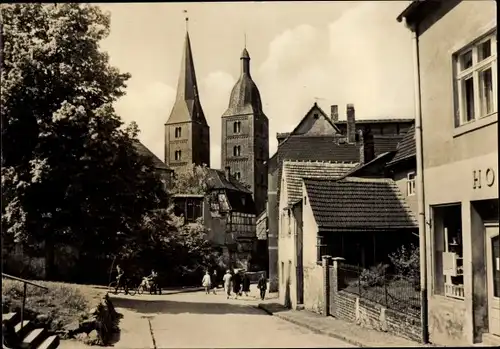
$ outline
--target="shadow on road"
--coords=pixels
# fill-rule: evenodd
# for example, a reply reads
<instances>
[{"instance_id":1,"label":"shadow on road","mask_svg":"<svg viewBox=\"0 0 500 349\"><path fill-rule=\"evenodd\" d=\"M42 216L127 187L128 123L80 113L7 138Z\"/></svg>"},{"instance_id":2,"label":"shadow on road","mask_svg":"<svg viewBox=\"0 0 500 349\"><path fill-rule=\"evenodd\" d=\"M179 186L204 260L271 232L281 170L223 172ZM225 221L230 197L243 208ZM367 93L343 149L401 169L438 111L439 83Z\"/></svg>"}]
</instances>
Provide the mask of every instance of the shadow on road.
<instances>
[{"instance_id":1,"label":"shadow on road","mask_svg":"<svg viewBox=\"0 0 500 349\"><path fill-rule=\"evenodd\" d=\"M132 311L144 314L181 314L185 313L198 314L221 314L237 314L262 315L262 312L254 310L254 308L247 305L243 305L227 303L221 303L215 302L211 303L207 302L189 302L173 300L150 300L137 298L133 299L117 297L113 297L112 300L115 307L123 308Z\"/></svg>"}]
</instances>

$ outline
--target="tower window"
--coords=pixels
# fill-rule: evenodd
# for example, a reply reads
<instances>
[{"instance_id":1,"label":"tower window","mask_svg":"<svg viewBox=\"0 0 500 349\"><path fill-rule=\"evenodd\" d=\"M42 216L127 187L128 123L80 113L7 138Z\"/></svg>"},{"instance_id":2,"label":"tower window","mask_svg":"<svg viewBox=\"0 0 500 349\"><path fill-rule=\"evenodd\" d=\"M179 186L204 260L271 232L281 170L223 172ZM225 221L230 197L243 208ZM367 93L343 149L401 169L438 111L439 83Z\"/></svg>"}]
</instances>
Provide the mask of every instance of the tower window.
<instances>
[{"instance_id":1,"label":"tower window","mask_svg":"<svg viewBox=\"0 0 500 349\"><path fill-rule=\"evenodd\" d=\"M239 181L241 178L241 172L235 172L234 175L235 179Z\"/></svg>"},{"instance_id":2,"label":"tower window","mask_svg":"<svg viewBox=\"0 0 500 349\"><path fill-rule=\"evenodd\" d=\"M240 133L241 131L241 122L239 121L235 121L233 124L233 133Z\"/></svg>"},{"instance_id":3,"label":"tower window","mask_svg":"<svg viewBox=\"0 0 500 349\"><path fill-rule=\"evenodd\" d=\"M237 145L238 146L234 146L233 149L233 156L241 156L241 146Z\"/></svg>"},{"instance_id":4,"label":"tower window","mask_svg":"<svg viewBox=\"0 0 500 349\"><path fill-rule=\"evenodd\" d=\"M176 127L175 130L175 138L180 138L181 136L182 128L180 127Z\"/></svg>"},{"instance_id":5,"label":"tower window","mask_svg":"<svg viewBox=\"0 0 500 349\"><path fill-rule=\"evenodd\" d=\"M177 150L176 152L175 150L175 160L179 161L180 159L181 161L181 150Z\"/></svg>"}]
</instances>

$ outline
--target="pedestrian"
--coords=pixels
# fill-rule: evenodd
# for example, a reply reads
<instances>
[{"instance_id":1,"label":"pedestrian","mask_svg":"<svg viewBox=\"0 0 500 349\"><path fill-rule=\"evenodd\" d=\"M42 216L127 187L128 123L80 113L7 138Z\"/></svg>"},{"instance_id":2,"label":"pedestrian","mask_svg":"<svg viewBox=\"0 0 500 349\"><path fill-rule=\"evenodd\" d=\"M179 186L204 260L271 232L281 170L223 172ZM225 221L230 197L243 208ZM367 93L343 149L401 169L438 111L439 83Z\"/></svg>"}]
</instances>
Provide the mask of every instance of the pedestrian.
<instances>
[{"instance_id":1,"label":"pedestrian","mask_svg":"<svg viewBox=\"0 0 500 349\"><path fill-rule=\"evenodd\" d=\"M248 297L250 290L250 280L247 273L245 273L247 272L243 273L242 284L242 290L245 294Z\"/></svg>"},{"instance_id":2,"label":"pedestrian","mask_svg":"<svg viewBox=\"0 0 500 349\"><path fill-rule=\"evenodd\" d=\"M216 291L218 283L217 276L217 272L215 268L211 277L212 290L214 295L216 294Z\"/></svg>"},{"instance_id":3,"label":"pedestrian","mask_svg":"<svg viewBox=\"0 0 500 349\"><path fill-rule=\"evenodd\" d=\"M263 300L265 299L265 295L267 288L267 281L263 274L262 273L259 279L258 284L257 286L260 291L260 296L261 300Z\"/></svg>"},{"instance_id":4,"label":"pedestrian","mask_svg":"<svg viewBox=\"0 0 500 349\"><path fill-rule=\"evenodd\" d=\"M233 292L235 295L235 299L237 299L237 296L241 294L241 276L239 270L235 270L234 277L233 275L232 282Z\"/></svg>"},{"instance_id":5,"label":"pedestrian","mask_svg":"<svg viewBox=\"0 0 500 349\"><path fill-rule=\"evenodd\" d=\"M208 294L210 293L211 283L211 279L208 270L207 270L202 280L202 285L205 289L207 295Z\"/></svg>"},{"instance_id":6,"label":"pedestrian","mask_svg":"<svg viewBox=\"0 0 500 349\"><path fill-rule=\"evenodd\" d=\"M227 269L226 273L223 278L224 286L225 292L226 290L227 299L229 299L231 292L231 282L232 276L229 269L228 271Z\"/></svg>"}]
</instances>

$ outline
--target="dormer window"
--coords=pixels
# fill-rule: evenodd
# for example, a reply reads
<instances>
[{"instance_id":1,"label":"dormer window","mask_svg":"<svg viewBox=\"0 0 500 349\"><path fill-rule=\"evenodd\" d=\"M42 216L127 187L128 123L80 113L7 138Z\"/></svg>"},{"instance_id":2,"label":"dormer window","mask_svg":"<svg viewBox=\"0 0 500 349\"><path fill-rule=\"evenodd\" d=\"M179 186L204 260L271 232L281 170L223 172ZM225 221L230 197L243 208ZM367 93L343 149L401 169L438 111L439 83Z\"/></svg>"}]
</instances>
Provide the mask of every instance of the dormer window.
<instances>
[{"instance_id":1,"label":"dormer window","mask_svg":"<svg viewBox=\"0 0 500 349\"><path fill-rule=\"evenodd\" d=\"M182 133L182 128L180 127L176 127L175 130L175 138L180 138L182 134L181 131Z\"/></svg>"},{"instance_id":2,"label":"dormer window","mask_svg":"<svg viewBox=\"0 0 500 349\"><path fill-rule=\"evenodd\" d=\"M237 134L241 133L241 122L239 121L235 121L233 124L233 133Z\"/></svg>"},{"instance_id":3,"label":"dormer window","mask_svg":"<svg viewBox=\"0 0 500 349\"><path fill-rule=\"evenodd\" d=\"M237 145L238 146L234 146L233 149L233 156L241 156L241 146Z\"/></svg>"},{"instance_id":4,"label":"dormer window","mask_svg":"<svg viewBox=\"0 0 500 349\"><path fill-rule=\"evenodd\" d=\"M175 150L175 159L176 161L180 161L181 159L181 150L177 150L176 152Z\"/></svg>"}]
</instances>

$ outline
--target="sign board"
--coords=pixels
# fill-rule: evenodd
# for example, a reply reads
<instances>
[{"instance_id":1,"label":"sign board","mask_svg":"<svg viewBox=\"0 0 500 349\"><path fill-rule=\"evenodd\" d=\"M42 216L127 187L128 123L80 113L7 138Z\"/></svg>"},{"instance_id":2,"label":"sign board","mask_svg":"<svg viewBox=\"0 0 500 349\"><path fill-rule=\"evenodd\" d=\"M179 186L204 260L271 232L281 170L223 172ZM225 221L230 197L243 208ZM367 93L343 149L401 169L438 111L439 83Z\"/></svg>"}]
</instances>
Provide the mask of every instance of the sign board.
<instances>
[{"instance_id":1,"label":"sign board","mask_svg":"<svg viewBox=\"0 0 500 349\"><path fill-rule=\"evenodd\" d=\"M481 169L473 170L472 174L473 184L473 189L481 189L482 185L487 185L485 186L491 187L493 186L495 182L496 176L495 172L493 168L488 168L484 169Z\"/></svg>"}]
</instances>

